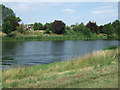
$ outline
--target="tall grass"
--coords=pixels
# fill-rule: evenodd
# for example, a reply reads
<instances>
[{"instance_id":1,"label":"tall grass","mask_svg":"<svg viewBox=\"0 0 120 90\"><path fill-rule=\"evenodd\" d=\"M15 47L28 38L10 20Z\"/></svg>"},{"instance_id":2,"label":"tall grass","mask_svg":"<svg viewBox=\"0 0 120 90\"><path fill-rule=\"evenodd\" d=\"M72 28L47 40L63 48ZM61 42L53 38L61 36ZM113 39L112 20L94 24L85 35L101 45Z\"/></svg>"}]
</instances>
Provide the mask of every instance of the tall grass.
<instances>
[{"instance_id":1,"label":"tall grass","mask_svg":"<svg viewBox=\"0 0 120 90\"><path fill-rule=\"evenodd\" d=\"M3 36L2 40L5 41L3 40L10 41L15 40L13 41L22 40L20 41L25 40L84 40L88 39L86 40L97 39L107 39L107 38L106 34L101 34L97 35L96 33L91 33L90 37L88 38L83 35L83 33L74 31L72 30L66 30L66 33L65 33L61 35L53 34L55 33L46 34L43 32L42 32L39 30L33 31L35 30L28 30L24 31L24 33L20 33L17 31L12 32L11 35L13 37L9 37ZM118 36L117 35L112 38L110 39L118 39Z\"/></svg>"},{"instance_id":2,"label":"tall grass","mask_svg":"<svg viewBox=\"0 0 120 90\"><path fill-rule=\"evenodd\" d=\"M68 31L64 34L58 35L53 33L49 34L44 34L44 32L40 32L39 30L33 31L34 30L29 31L31 30L27 30L23 33L20 33L16 31L12 32L11 35L13 37L3 37L2 40L5 41L5 40L8 41L14 41L21 40L19 41L28 40L79 40L94 39L106 39L106 37L104 36L99 36L95 34L91 34L91 38L86 38L82 33L73 31L74 30L66 30Z\"/></svg>"},{"instance_id":3,"label":"tall grass","mask_svg":"<svg viewBox=\"0 0 120 90\"><path fill-rule=\"evenodd\" d=\"M90 54L88 54L81 58L77 58L73 60L69 61L64 61L62 62L49 64L45 65L41 65L26 67L22 67L11 69L9 69L5 71L3 71L3 87L14 87L19 88L17 87L23 88L27 87L28 88L68 88L75 88L79 87L83 88L95 88L93 87L100 88L106 88L104 87L110 88L110 87L114 88L118 87L118 83L117 85L118 79L118 75L117 59L120 54L117 49L113 50L104 50L96 51Z\"/></svg>"},{"instance_id":4,"label":"tall grass","mask_svg":"<svg viewBox=\"0 0 120 90\"><path fill-rule=\"evenodd\" d=\"M77 36L71 35L73 36L67 35L39 35L35 36L23 35L25 36L21 36L9 37L3 37L2 40L5 41L11 41L22 40L20 41L25 40L41 40L39 41L46 40L85 40L88 39L86 40L97 39L108 39L106 37L96 36L89 38L88 38L81 36Z\"/></svg>"},{"instance_id":5,"label":"tall grass","mask_svg":"<svg viewBox=\"0 0 120 90\"><path fill-rule=\"evenodd\" d=\"M113 46L105 48L102 50L113 50L119 48L116 46Z\"/></svg>"}]
</instances>

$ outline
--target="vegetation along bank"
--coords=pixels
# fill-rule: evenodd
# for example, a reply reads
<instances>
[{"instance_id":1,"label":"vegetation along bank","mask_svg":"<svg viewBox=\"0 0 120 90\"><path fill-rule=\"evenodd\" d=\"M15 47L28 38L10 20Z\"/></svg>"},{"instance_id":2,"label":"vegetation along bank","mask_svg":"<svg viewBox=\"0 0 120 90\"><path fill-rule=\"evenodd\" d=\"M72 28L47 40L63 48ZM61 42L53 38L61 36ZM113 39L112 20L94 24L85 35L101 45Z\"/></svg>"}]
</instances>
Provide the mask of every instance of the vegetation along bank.
<instances>
[{"instance_id":1,"label":"vegetation along bank","mask_svg":"<svg viewBox=\"0 0 120 90\"><path fill-rule=\"evenodd\" d=\"M17 18L13 10L7 7L6 7L2 4L0 7L2 11L2 26L0 26L0 27L2 31L0 33L0 37L2 37L3 41L6 40L69 40L92 39L119 39L120 29L120 21L118 20L116 20L112 22L108 23L104 25L97 25L97 23L95 22L90 21L86 24L82 23L83 22L76 23L72 25L66 25L63 21L59 20L55 20L52 22L47 23L43 24L39 22L37 22L30 24L20 24L21 20L22 21L18 16Z\"/></svg>"},{"instance_id":2,"label":"vegetation along bank","mask_svg":"<svg viewBox=\"0 0 120 90\"><path fill-rule=\"evenodd\" d=\"M120 57L120 53L118 51L119 49L115 47L111 47L104 50L96 51L92 52L94 53L88 54L86 55L81 58L77 58L73 60L69 61L64 61L62 62L49 64L45 65L41 65L25 67L21 67L10 69L3 71L3 87L6 88L47 88L118 88L118 58Z\"/></svg>"}]
</instances>

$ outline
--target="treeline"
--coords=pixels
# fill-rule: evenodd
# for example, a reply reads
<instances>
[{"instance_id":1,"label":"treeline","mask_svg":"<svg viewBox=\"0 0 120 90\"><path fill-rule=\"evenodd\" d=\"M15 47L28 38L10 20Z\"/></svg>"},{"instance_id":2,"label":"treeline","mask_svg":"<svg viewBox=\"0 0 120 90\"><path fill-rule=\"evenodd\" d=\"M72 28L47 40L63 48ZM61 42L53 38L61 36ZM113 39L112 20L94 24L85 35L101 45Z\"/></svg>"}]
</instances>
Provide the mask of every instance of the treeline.
<instances>
[{"instance_id":1,"label":"treeline","mask_svg":"<svg viewBox=\"0 0 120 90\"><path fill-rule=\"evenodd\" d=\"M120 22L119 20L115 20L114 22L103 25L98 26L96 23L97 22L93 22L89 21L86 25L83 23L73 25L69 26L65 26L67 25L62 21L60 20L56 20L53 22L44 24L35 22L34 24L30 24L27 26L31 26L29 27L33 29L31 30L44 30L45 32L45 34L49 34L53 33L58 34L68 34L66 35L70 34L70 35L74 34L77 35L75 34L79 35L77 36L82 35L87 38L91 38L92 36L92 34L96 34L97 35L102 34L106 35L108 39L116 37L117 37L117 39L120 34ZM22 33L26 30L24 25L22 24L21 26L20 24L17 28L18 31Z\"/></svg>"},{"instance_id":2,"label":"treeline","mask_svg":"<svg viewBox=\"0 0 120 90\"><path fill-rule=\"evenodd\" d=\"M1 14L2 18L2 24L0 24L1 25L3 26L1 26L0 27L2 27L2 32L6 33L8 35L13 31L15 31L17 26L19 26L19 22L22 20L18 17L16 17L16 16L12 9L9 8L4 6L5 5L0 5L0 12L2 12L2 16Z\"/></svg>"},{"instance_id":3,"label":"treeline","mask_svg":"<svg viewBox=\"0 0 120 90\"><path fill-rule=\"evenodd\" d=\"M64 22L60 20L56 20L53 22L48 23L44 24L40 23L41 22L36 22L33 24L26 25L22 24L20 24L18 23L22 20L20 18L15 16L15 14L12 9L8 8L3 5L0 5L1 8L2 6L2 32L5 33L9 36L10 36L12 31L17 31L24 34L25 31L28 30L44 30L44 34L52 34L50 33L58 34L62 34L71 35L75 34L79 36L82 35L85 37L90 38L94 34L98 35L101 34L105 34L107 36L108 40L109 38L118 37L120 33L120 22L119 20L115 20L114 22L103 25L98 26L96 23L97 22L93 22L89 21L86 25L84 23L76 24L69 26L67 26Z\"/></svg>"}]
</instances>

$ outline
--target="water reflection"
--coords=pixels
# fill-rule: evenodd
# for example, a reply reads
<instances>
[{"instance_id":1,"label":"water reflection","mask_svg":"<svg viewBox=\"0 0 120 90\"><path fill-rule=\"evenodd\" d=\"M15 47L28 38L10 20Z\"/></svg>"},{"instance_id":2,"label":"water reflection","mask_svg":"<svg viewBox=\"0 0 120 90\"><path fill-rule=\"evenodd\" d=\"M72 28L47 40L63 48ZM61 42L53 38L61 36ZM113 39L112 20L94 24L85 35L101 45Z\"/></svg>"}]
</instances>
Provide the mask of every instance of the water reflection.
<instances>
[{"instance_id":1,"label":"water reflection","mask_svg":"<svg viewBox=\"0 0 120 90\"><path fill-rule=\"evenodd\" d=\"M65 52L64 54L65 47L65 43L64 42L66 41L52 41L50 47L51 51L50 49L51 53L51 56L55 58L52 59L55 61L60 61L64 59Z\"/></svg>"},{"instance_id":2,"label":"water reflection","mask_svg":"<svg viewBox=\"0 0 120 90\"><path fill-rule=\"evenodd\" d=\"M17 62L15 58L16 56L16 52L19 52L18 49L19 46L21 46L21 42L14 42L11 41L7 42L2 42L2 63L3 65L7 65L16 64Z\"/></svg>"},{"instance_id":3,"label":"water reflection","mask_svg":"<svg viewBox=\"0 0 120 90\"><path fill-rule=\"evenodd\" d=\"M45 64L66 60L80 56L82 56L95 50L103 49L104 48L115 45L118 45L118 41L114 40L94 40L90 41L78 40L68 40L64 41L23 41L17 42L19 41L3 42L2 45L2 64L5 65L15 65L19 64L24 65L30 65Z\"/></svg>"}]
</instances>

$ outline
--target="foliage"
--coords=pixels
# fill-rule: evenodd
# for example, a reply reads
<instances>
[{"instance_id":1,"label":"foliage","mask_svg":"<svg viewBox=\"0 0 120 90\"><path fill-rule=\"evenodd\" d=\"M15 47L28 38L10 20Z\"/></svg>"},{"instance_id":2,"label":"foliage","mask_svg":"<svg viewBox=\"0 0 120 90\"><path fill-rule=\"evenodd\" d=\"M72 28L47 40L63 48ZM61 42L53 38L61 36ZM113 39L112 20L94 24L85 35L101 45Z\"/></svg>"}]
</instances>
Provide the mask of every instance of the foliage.
<instances>
[{"instance_id":1,"label":"foliage","mask_svg":"<svg viewBox=\"0 0 120 90\"><path fill-rule=\"evenodd\" d=\"M44 23L43 29L46 30L48 29L51 30L51 27L52 23L46 23L45 25Z\"/></svg>"},{"instance_id":2,"label":"foliage","mask_svg":"<svg viewBox=\"0 0 120 90\"><path fill-rule=\"evenodd\" d=\"M113 25L115 29L115 33L119 36L120 36L120 21L119 20L115 20L112 24Z\"/></svg>"},{"instance_id":3,"label":"foliage","mask_svg":"<svg viewBox=\"0 0 120 90\"><path fill-rule=\"evenodd\" d=\"M66 25L65 30L71 30L71 29L68 25L67 27Z\"/></svg>"},{"instance_id":4,"label":"foliage","mask_svg":"<svg viewBox=\"0 0 120 90\"><path fill-rule=\"evenodd\" d=\"M52 24L52 28L51 26L52 30L52 32L57 34L61 34L65 33L65 23L64 22L59 20L55 20Z\"/></svg>"},{"instance_id":5,"label":"foliage","mask_svg":"<svg viewBox=\"0 0 120 90\"><path fill-rule=\"evenodd\" d=\"M16 27L17 31L21 33L25 33L25 26L22 24L20 24L20 25Z\"/></svg>"},{"instance_id":6,"label":"foliage","mask_svg":"<svg viewBox=\"0 0 120 90\"><path fill-rule=\"evenodd\" d=\"M40 23L35 22L33 26L33 29L36 30L42 30L43 29L43 25L44 24Z\"/></svg>"},{"instance_id":7,"label":"foliage","mask_svg":"<svg viewBox=\"0 0 120 90\"><path fill-rule=\"evenodd\" d=\"M79 33L73 30L66 30L65 33L66 31L65 35L74 36L75 34L75 37L78 33L79 35Z\"/></svg>"},{"instance_id":8,"label":"foliage","mask_svg":"<svg viewBox=\"0 0 120 90\"><path fill-rule=\"evenodd\" d=\"M114 32L115 28L114 27L110 22L109 24L105 24L103 28L104 33L107 34L108 40L110 37L111 39Z\"/></svg>"},{"instance_id":9,"label":"foliage","mask_svg":"<svg viewBox=\"0 0 120 90\"><path fill-rule=\"evenodd\" d=\"M107 39L120 39L119 37L120 35L120 21L118 20L116 20L112 23L110 23L103 25L98 26L96 23L97 22L93 22L89 21L85 26L84 23L80 23L80 24L77 23L70 26L66 26L66 25L63 21L59 20L56 20L52 23L47 23L43 25L42 23L38 23L36 22L33 24L29 24L29 26L35 30L45 30L44 34L50 34L50 32L53 36L53 33L56 35L56 34L58 35L59 34L63 34L65 39L83 39L87 38L88 39L92 38L95 39L102 38L102 39L107 37ZM2 32L7 34L7 36L10 36L12 32L16 30L22 34L25 30L22 28L24 28L23 25L19 25L18 21L19 23L21 20L18 16L17 18L13 10L9 8L4 6L5 5L0 5L1 10L2 14L2 16L0 22L1 23L3 24L0 25L0 29L2 29ZM104 34L104 36L102 36L100 35ZM36 35L39 35L37 32ZM51 32L52 32L53 32L52 34ZM35 33L34 34L35 36ZM60 38L61 40L61 37Z\"/></svg>"},{"instance_id":10,"label":"foliage","mask_svg":"<svg viewBox=\"0 0 120 90\"><path fill-rule=\"evenodd\" d=\"M41 41L56 40L60 40L58 41L63 40L85 40L88 39L80 33L78 33L74 31L68 30L70 31L66 31L67 33L63 35L59 35L55 34L56 35L52 34L54 35L50 34L52 35L46 34L48 35L44 34L41 34L41 33L37 31L38 32L29 31L29 30L24 33L26 34L21 34L17 33L17 36L13 37L3 37L2 40L5 41L19 41L17 40L23 41L28 40L26 41L31 40L37 40ZM107 37L105 36L98 36L95 34L91 33L91 38L87 38L93 40L92 39L94 40L97 39L107 39ZM72 34L73 33L75 34Z\"/></svg>"},{"instance_id":11,"label":"foliage","mask_svg":"<svg viewBox=\"0 0 120 90\"><path fill-rule=\"evenodd\" d=\"M13 31L12 30L11 26L10 21L8 21L4 22L4 24L2 26L2 32L7 33L5 34L9 34Z\"/></svg>"},{"instance_id":12,"label":"foliage","mask_svg":"<svg viewBox=\"0 0 120 90\"><path fill-rule=\"evenodd\" d=\"M92 31L90 32L95 32L97 35L98 31L98 27L96 23L97 22L93 22L89 21L86 26L88 28Z\"/></svg>"},{"instance_id":13,"label":"foliage","mask_svg":"<svg viewBox=\"0 0 120 90\"><path fill-rule=\"evenodd\" d=\"M114 50L118 48L117 46L112 46L108 47L103 49L104 50Z\"/></svg>"},{"instance_id":14,"label":"foliage","mask_svg":"<svg viewBox=\"0 0 120 90\"><path fill-rule=\"evenodd\" d=\"M16 30L16 26L20 25L19 24L18 22L22 21L21 20L20 18L15 16L15 14L13 10L9 8L4 6L5 5L0 5L2 7L1 11L2 9L2 32L3 32L9 35L11 32Z\"/></svg>"},{"instance_id":15,"label":"foliage","mask_svg":"<svg viewBox=\"0 0 120 90\"><path fill-rule=\"evenodd\" d=\"M80 23L82 24L77 24L73 26L73 30L77 32L81 32L81 34L86 27L85 28L84 23Z\"/></svg>"},{"instance_id":16,"label":"foliage","mask_svg":"<svg viewBox=\"0 0 120 90\"><path fill-rule=\"evenodd\" d=\"M104 33L103 28L105 26L101 25L99 27L99 33Z\"/></svg>"},{"instance_id":17,"label":"foliage","mask_svg":"<svg viewBox=\"0 0 120 90\"><path fill-rule=\"evenodd\" d=\"M50 34L51 31L48 29L46 30L45 30L44 34Z\"/></svg>"},{"instance_id":18,"label":"foliage","mask_svg":"<svg viewBox=\"0 0 120 90\"><path fill-rule=\"evenodd\" d=\"M85 28L82 32L83 32L83 34L87 39L91 38L91 32L89 28Z\"/></svg>"},{"instance_id":19,"label":"foliage","mask_svg":"<svg viewBox=\"0 0 120 90\"><path fill-rule=\"evenodd\" d=\"M120 39L120 25L116 26L115 31L116 29L116 33L119 39Z\"/></svg>"}]
</instances>

